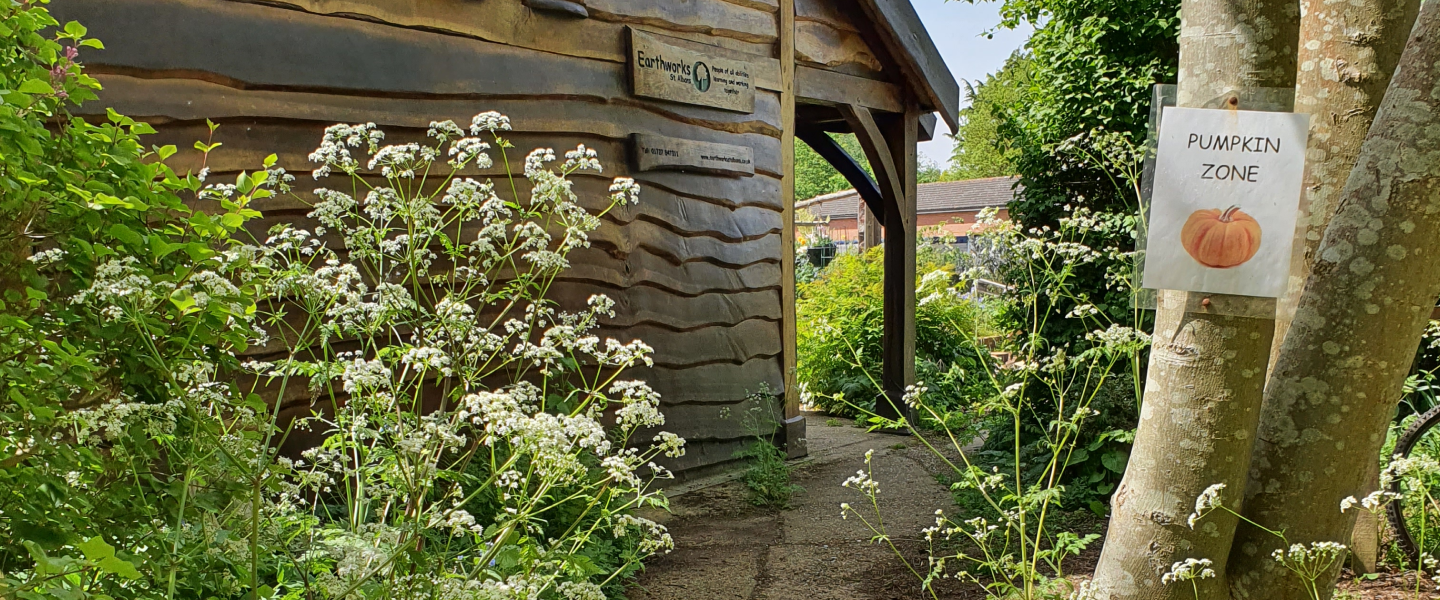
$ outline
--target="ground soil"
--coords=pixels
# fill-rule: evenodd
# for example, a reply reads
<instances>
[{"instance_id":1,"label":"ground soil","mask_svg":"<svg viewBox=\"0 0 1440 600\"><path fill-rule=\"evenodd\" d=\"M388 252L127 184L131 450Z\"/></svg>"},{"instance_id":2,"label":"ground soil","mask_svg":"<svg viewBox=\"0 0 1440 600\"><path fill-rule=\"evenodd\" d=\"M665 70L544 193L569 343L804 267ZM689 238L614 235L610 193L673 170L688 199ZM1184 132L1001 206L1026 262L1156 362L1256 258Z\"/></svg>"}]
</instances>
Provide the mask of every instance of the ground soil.
<instances>
[{"instance_id":1,"label":"ground soil","mask_svg":"<svg viewBox=\"0 0 1440 600\"><path fill-rule=\"evenodd\" d=\"M742 483L722 478L692 483L673 490L670 515L648 515L666 524L677 543L672 553L649 561L628 594L630 600L917 600L929 598L912 570L926 572L926 548L919 530L933 524L935 509L956 510L950 491L936 477L947 473L946 465L923 446L903 436L866 432L845 422L814 415L806 418L811 457L797 465L792 481L805 489L795 494L788 509L755 507ZM865 498L840 484L864 467L864 454L873 449L872 468L881 492L880 516L896 547L872 541L874 533L856 517L841 519L841 502L861 507ZM1398 600L1415 598L1415 581L1412 573L1382 573L1371 579L1357 579L1347 570L1336 598L1347 600ZM979 600L987 596L977 584L945 581L936 586L939 598ZM1098 542L1063 566L1077 582L1093 570L1102 544ZM1420 598L1440 598L1435 581L1422 580ZM1079 528L1104 533L1104 520L1081 521Z\"/></svg>"}]
</instances>

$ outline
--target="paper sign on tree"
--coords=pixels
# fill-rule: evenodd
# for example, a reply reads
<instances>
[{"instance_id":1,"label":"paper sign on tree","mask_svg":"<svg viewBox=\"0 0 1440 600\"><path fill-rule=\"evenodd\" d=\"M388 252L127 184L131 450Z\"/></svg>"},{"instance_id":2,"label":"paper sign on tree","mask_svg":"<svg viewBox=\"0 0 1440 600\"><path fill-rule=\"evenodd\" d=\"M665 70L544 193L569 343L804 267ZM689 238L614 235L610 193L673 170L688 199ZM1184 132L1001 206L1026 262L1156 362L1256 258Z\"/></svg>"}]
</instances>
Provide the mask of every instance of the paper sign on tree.
<instances>
[{"instance_id":1,"label":"paper sign on tree","mask_svg":"<svg viewBox=\"0 0 1440 600\"><path fill-rule=\"evenodd\" d=\"M1142 287L1268 297L1277 297L1285 292L1302 185L1309 115L1302 114L1170 107L1162 115L1155 171Z\"/></svg>"}]
</instances>

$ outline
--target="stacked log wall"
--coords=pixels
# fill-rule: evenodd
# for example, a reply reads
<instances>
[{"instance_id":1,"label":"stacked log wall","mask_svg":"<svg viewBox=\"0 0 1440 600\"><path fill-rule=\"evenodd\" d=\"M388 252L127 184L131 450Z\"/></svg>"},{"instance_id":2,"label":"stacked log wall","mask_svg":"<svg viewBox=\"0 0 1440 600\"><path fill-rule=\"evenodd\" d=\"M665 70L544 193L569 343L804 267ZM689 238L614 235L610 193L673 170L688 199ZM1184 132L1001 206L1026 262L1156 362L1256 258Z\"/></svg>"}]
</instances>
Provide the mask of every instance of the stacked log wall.
<instances>
[{"instance_id":1,"label":"stacked log wall","mask_svg":"<svg viewBox=\"0 0 1440 600\"><path fill-rule=\"evenodd\" d=\"M655 348L655 367L631 372L661 391L668 429L690 439L690 453L673 467L691 469L729 461L751 431L744 418L755 405L747 397L763 388L781 394L781 132L776 41L777 8L773 0L586 0L589 19L568 18L530 9L519 0L67 0L50 7L59 20L81 20L108 48L81 57L106 88L93 108L106 106L157 125L156 144L173 143L184 149L205 136L205 119L221 124L216 140L225 144L208 161L214 178L254 169L271 152L297 177L302 198L277 198L260 205L267 224L305 221L304 190L314 187L307 156L328 124L374 122L394 139L421 138L431 120L451 119L465 125L473 114L494 109L511 117L518 161L532 147L572 148L579 143L597 149L606 169L603 177L580 176L576 187L582 197L600 203L611 177L631 176L642 185L641 202L608 214L591 248L576 251L554 294L565 308L578 309L591 294L604 293L617 300L617 316L604 324L603 336L642 340ZM752 114L636 98L629 91L626 27L660 33L707 52L754 60L755 108ZM746 177L675 171L635 171L630 164L629 138L634 132L749 147L754 151L755 175ZM183 153L172 159L177 169L196 168Z\"/></svg>"}]
</instances>

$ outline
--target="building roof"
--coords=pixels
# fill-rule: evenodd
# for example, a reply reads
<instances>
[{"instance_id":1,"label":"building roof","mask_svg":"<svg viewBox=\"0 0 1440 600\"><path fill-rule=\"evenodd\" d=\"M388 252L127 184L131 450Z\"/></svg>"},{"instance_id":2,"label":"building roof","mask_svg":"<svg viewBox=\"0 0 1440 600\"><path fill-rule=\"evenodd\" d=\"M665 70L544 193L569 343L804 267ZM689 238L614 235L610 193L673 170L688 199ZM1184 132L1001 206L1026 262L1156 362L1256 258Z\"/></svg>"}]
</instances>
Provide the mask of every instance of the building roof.
<instances>
[{"instance_id":1,"label":"building roof","mask_svg":"<svg viewBox=\"0 0 1440 600\"><path fill-rule=\"evenodd\" d=\"M995 177L979 179L929 183L917 185L917 214L930 214L969 211L992 207L1003 208L1019 194L1018 177ZM796 203L797 208L803 208L820 218L855 218L860 200L857 192L852 189L816 197Z\"/></svg>"}]
</instances>

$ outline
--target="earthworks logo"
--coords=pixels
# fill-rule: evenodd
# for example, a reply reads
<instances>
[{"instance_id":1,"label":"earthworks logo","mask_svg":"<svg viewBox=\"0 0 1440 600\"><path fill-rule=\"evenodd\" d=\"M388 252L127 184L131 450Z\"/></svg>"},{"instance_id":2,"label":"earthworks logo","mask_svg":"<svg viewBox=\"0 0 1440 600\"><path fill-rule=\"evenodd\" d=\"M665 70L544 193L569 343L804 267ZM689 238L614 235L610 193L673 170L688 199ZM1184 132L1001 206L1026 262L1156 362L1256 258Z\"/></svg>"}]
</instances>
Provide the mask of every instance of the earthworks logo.
<instances>
[{"instance_id":1,"label":"earthworks logo","mask_svg":"<svg viewBox=\"0 0 1440 600\"><path fill-rule=\"evenodd\" d=\"M707 92L711 85L711 76L709 67L706 63L697 61L694 66L694 75L692 79L695 88L702 93Z\"/></svg>"}]
</instances>

